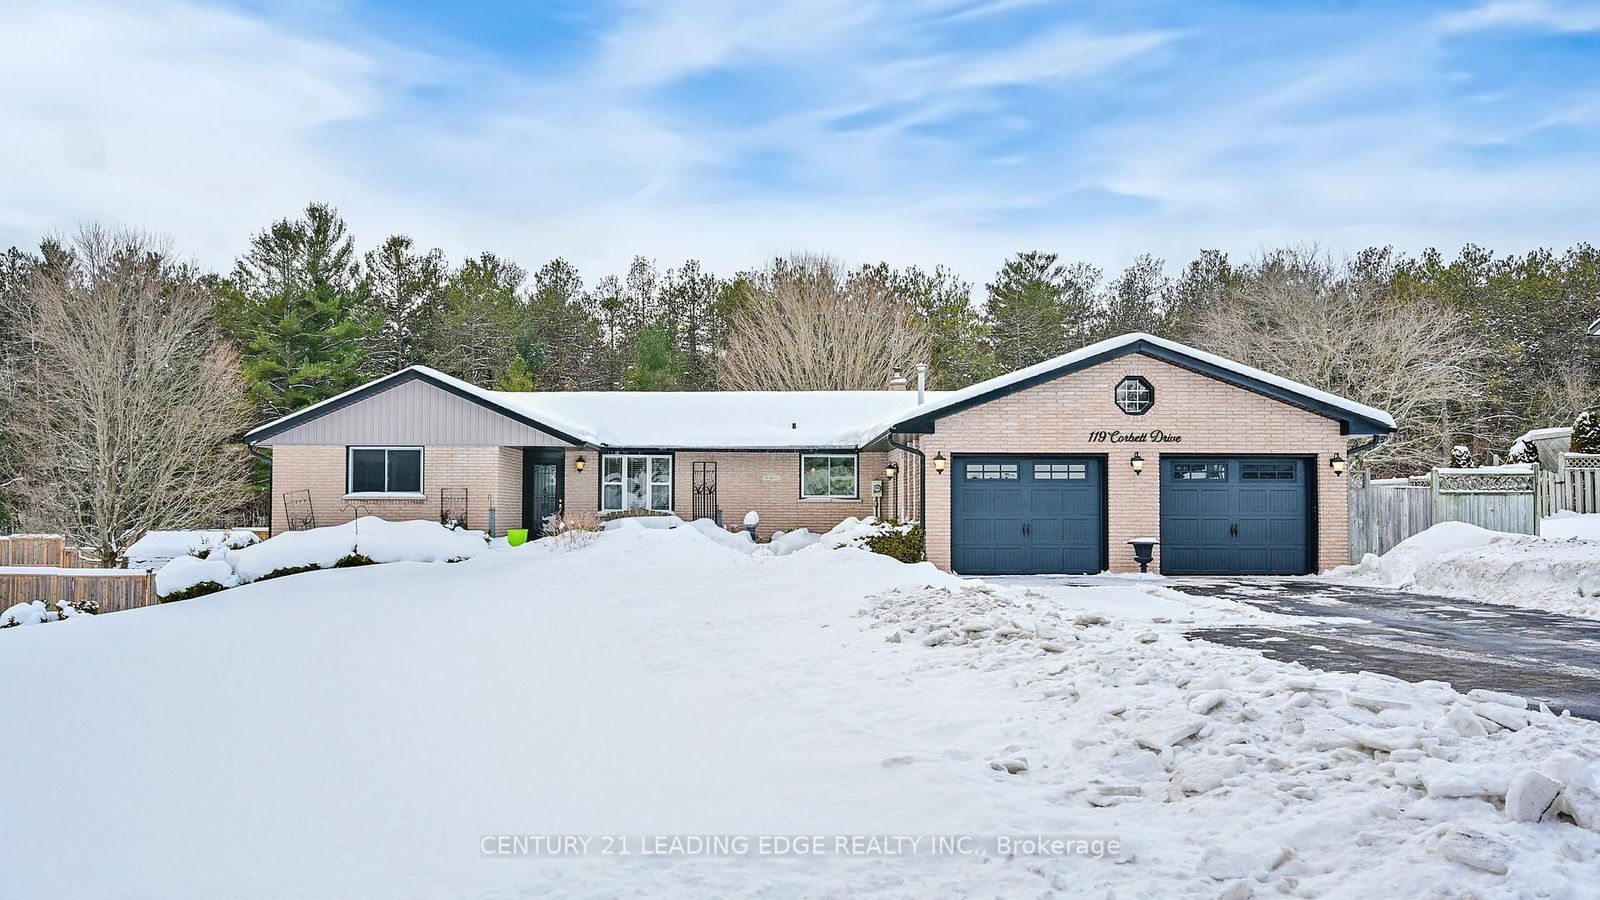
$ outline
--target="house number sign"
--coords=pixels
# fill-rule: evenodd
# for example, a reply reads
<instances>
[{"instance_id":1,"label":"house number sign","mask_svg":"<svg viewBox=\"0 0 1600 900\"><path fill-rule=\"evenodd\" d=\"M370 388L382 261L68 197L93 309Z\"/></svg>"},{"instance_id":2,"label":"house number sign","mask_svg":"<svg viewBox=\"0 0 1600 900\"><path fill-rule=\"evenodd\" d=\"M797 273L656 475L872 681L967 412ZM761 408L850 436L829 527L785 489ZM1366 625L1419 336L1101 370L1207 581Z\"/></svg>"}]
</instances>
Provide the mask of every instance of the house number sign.
<instances>
[{"instance_id":1,"label":"house number sign","mask_svg":"<svg viewBox=\"0 0 1600 900\"><path fill-rule=\"evenodd\" d=\"M1160 430L1154 430L1142 432L1132 432L1117 430L1096 430L1088 433L1088 443L1178 443L1182 441L1182 436L1165 432Z\"/></svg>"}]
</instances>

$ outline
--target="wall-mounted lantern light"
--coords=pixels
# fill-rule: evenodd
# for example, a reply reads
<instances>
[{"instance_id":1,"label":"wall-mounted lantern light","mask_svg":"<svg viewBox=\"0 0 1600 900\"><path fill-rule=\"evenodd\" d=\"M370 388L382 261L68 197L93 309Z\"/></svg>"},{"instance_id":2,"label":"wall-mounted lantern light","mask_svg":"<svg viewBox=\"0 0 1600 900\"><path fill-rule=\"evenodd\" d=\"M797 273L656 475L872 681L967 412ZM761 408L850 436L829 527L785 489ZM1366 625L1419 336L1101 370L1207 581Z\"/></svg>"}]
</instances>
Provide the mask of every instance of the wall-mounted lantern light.
<instances>
[{"instance_id":1,"label":"wall-mounted lantern light","mask_svg":"<svg viewBox=\"0 0 1600 900\"><path fill-rule=\"evenodd\" d=\"M937 474L943 474L947 465L947 461L941 451L932 459L932 464Z\"/></svg>"},{"instance_id":2,"label":"wall-mounted lantern light","mask_svg":"<svg viewBox=\"0 0 1600 900\"><path fill-rule=\"evenodd\" d=\"M1136 451L1129 461L1132 469L1136 475L1142 473L1145 462L1142 456Z\"/></svg>"},{"instance_id":3,"label":"wall-mounted lantern light","mask_svg":"<svg viewBox=\"0 0 1600 900\"><path fill-rule=\"evenodd\" d=\"M1338 476L1344 476L1348 462L1342 456L1336 453L1330 460L1329 464L1333 472Z\"/></svg>"},{"instance_id":4,"label":"wall-mounted lantern light","mask_svg":"<svg viewBox=\"0 0 1600 900\"><path fill-rule=\"evenodd\" d=\"M584 456L580 455L576 457L573 464L576 470L580 472L584 470L586 466L586 460Z\"/></svg>"},{"instance_id":5,"label":"wall-mounted lantern light","mask_svg":"<svg viewBox=\"0 0 1600 900\"><path fill-rule=\"evenodd\" d=\"M885 464L884 473L886 478L891 480L896 477L898 470L897 465L893 462L889 462Z\"/></svg>"}]
</instances>

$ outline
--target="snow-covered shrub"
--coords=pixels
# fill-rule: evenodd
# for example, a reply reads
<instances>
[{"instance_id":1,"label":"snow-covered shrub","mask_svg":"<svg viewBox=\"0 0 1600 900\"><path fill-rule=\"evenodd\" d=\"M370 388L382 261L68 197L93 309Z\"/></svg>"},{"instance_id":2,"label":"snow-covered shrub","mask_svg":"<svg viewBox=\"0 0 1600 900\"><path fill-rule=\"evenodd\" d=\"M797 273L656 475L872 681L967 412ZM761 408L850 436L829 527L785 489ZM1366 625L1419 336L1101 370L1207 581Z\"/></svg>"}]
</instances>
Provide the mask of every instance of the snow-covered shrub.
<instances>
[{"instance_id":1,"label":"snow-covered shrub","mask_svg":"<svg viewBox=\"0 0 1600 900\"><path fill-rule=\"evenodd\" d=\"M1506 462L1513 464L1530 464L1539 462L1539 455L1536 447L1530 442L1520 439L1511 446L1507 455Z\"/></svg>"},{"instance_id":2,"label":"snow-covered shrub","mask_svg":"<svg viewBox=\"0 0 1600 900\"><path fill-rule=\"evenodd\" d=\"M166 563L156 574L155 585L157 597L162 603L179 601L220 591L238 584L238 579L232 566L222 558L211 558L215 555L208 551L205 556L196 555L180 556Z\"/></svg>"},{"instance_id":3,"label":"snow-covered shrub","mask_svg":"<svg viewBox=\"0 0 1600 900\"><path fill-rule=\"evenodd\" d=\"M866 548L876 553L886 555L905 563L916 563L924 560L924 529L920 523L902 523L896 520L891 519L881 522L882 528L878 533L867 538L865 544Z\"/></svg>"},{"instance_id":4,"label":"snow-covered shrub","mask_svg":"<svg viewBox=\"0 0 1600 900\"><path fill-rule=\"evenodd\" d=\"M1575 420L1570 441L1571 451L1575 453L1600 453L1600 416L1592 411L1583 411Z\"/></svg>"},{"instance_id":5,"label":"snow-covered shrub","mask_svg":"<svg viewBox=\"0 0 1600 900\"><path fill-rule=\"evenodd\" d=\"M1458 445L1453 446L1448 457L1447 464L1448 468L1476 468L1470 449L1465 445Z\"/></svg>"},{"instance_id":6,"label":"snow-covered shrub","mask_svg":"<svg viewBox=\"0 0 1600 900\"><path fill-rule=\"evenodd\" d=\"M14 604L0 613L0 628L10 628L55 621L60 617L58 613L48 609L43 601L33 601Z\"/></svg>"},{"instance_id":7,"label":"snow-covered shrub","mask_svg":"<svg viewBox=\"0 0 1600 900\"><path fill-rule=\"evenodd\" d=\"M377 564L372 558L358 552L353 552L336 561L330 568L339 568L354 567ZM455 562L460 561L459 559L447 559L446 562Z\"/></svg>"}]
</instances>

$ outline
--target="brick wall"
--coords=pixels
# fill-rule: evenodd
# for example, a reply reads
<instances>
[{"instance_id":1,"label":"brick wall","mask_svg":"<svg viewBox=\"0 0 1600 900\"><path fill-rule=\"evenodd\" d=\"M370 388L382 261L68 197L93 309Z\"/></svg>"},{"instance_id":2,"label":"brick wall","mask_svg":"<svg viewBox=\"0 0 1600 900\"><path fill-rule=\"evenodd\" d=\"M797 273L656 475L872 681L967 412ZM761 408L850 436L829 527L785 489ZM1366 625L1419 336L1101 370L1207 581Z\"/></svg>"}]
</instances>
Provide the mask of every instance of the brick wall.
<instances>
[{"instance_id":1,"label":"brick wall","mask_svg":"<svg viewBox=\"0 0 1600 900\"><path fill-rule=\"evenodd\" d=\"M427 446L424 451L423 499L363 497L349 502L362 504L370 514L391 520L439 520L442 488L468 488L468 528L488 531L490 503L496 507L496 530L498 534L521 523L521 449L487 446ZM275 533L287 525L283 494L309 489L318 527L351 522L356 512L345 508L346 448L342 446L278 446L273 449L272 483L273 521Z\"/></svg>"},{"instance_id":2,"label":"brick wall","mask_svg":"<svg viewBox=\"0 0 1600 900\"><path fill-rule=\"evenodd\" d=\"M864 517L873 513L870 489L872 479L883 479L886 452L862 452L858 459L858 499L848 500L826 499L800 499L800 453L793 451L674 451L674 511L687 520L693 511L692 464L698 461L718 463L717 505L723 510L724 524L731 529L741 528L744 515L753 509L762 516L758 532L765 539L775 530L792 530L803 526L814 531L827 531L849 516ZM599 454L593 451L567 451L565 493L567 510L591 512L597 511L600 471ZM585 456L586 468L580 474L572 464L579 454ZM885 513L891 513L892 492L886 492Z\"/></svg>"},{"instance_id":3,"label":"brick wall","mask_svg":"<svg viewBox=\"0 0 1600 900\"><path fill-rule=\"evenodd\" d=\"M1160 535L1160 457L1162 453L1279 454L1318 454L1313 473L1316 483L1318 566L1324 569L1345 562L1348 550L1346 484L1329 470L1327 459L1347 449L1338 422L1141 354L1134 354L976 406L938 421L933 434L918 436L927 458L928 555L939 567L949 568L951 519L950 502L952 467L942 476L933 474L931 460L935 454L1006 453L1063 453L1108 454L1109 555L1112 572L1138 571L1126 541L1135 537ZM1153 383L1157 397L1153 409L1141 416L1126 416L1113 402L1113 388L1124 376L1141 375ZM1088 432L1101 429L1143 432L1156 429L1183 436L1182 444L1089 443ZM1128 463L1135 450L1147 460L1143 474L1135 475Z\"/></svg>"}]
</instances>

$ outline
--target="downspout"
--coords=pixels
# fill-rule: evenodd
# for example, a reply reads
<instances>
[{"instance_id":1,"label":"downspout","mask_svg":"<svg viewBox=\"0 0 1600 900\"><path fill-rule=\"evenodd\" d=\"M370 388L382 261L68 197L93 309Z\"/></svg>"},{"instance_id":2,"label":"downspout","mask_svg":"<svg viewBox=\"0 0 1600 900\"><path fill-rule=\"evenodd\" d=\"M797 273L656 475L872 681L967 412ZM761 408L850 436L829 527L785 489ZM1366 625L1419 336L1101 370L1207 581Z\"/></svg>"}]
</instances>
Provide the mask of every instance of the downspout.
<instances>
[{"instance_id":1,"label":"downspout","mask_svg":"<svg viewBox=\"0 0 1600 900\"><path fill-rule=\"evenodd\" d=\"M272 455L261 452L253 443L245 443L244 445L249 455L265 463L269 468L268 491L268 510L267 524L269 536L274 533L273 527L274 507L272 500L271 476L273 465Z\"/></svg>"},{"instance_id":2,"label":"downspout","mask_svg":"<svg viewBox=\"0 0 1600 900\"><path fill-rule=\"evenodd\" d=\"M1368 441L1350 448L1346 451L1352 464L1358 455L1376 448L1388 438L1388 434L1376 434Z\"/></svg>"},{"instance_id":3,"label":"downspout","mask_svg":"<svg viewBox=\"0 0 1600 900\"><path fill-rule=\"evenodd\" d=\"M918 471L919 492L917 521L923 525L926 535L925 509L926 487L926 461L925 454L920 450L912 446L900 442L890 437L888 443L893 448L916 456L919 462Z\"/></svg>"}]
</instances>

